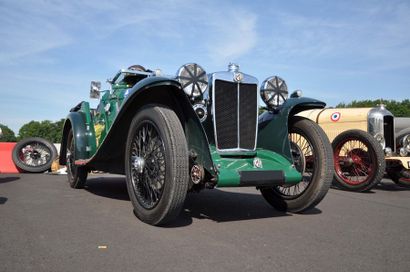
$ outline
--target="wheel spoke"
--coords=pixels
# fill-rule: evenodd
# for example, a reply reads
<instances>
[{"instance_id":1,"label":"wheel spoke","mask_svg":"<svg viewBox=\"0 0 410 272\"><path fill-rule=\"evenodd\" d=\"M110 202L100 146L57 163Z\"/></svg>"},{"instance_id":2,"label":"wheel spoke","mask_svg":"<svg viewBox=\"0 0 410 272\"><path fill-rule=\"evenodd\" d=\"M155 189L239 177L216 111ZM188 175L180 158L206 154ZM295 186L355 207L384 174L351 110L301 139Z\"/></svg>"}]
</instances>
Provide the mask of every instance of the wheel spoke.
<instances>
[{"instance_id":1,"label":"wheel spoke","mask_svg":"<svg viewBox=\"0 0 410 272\"><path fill-rule=\"evenodd\" d=\"M142 206L147 209L152 209L157 205L161 198L163 191L166 167L165 166L165 154L164 145L156 127L150 121L144 121L137 129L132 143L131 158L131 170L132 184L134 188L134 192L137 199ZM144 167L138 168L143 172L139 174L137 167L133 165L136 158L144 162Z\"/></svg>"},{"instance_id":2,"label":"wheel spoke","mask_svg":"<svg viewBox=\"0 0 410 272\"><path fill-rule=\"evenodd\" d=\"M372 166L373 164L373 160L369 152L369 148L367 144L361 140L355 139L347 139L346 141L340 142L338 146L335 149L335 172L342 180L348 184L353 185L358 185L366 182L370 179L374 170Z\"/></svg>"},{"instance_id":3,"label":"wheel spoke","mask_svg":"<svg viewBox=\"0 0 410 272\"><path fill-rule=\"evenodd\" d=\"M276 187L276 191L284 197L289 199L296 198L303 194L309 186L316 168L314 160L315 154L311 144L306 137L298 133L289 133L289 139L291 143L292 156L296 169L301 172L302 176L302 180L298 184L292 185L285 185ZM307 167L309 162L310 167L311 168Z\"/></svg>"}]
</instances>

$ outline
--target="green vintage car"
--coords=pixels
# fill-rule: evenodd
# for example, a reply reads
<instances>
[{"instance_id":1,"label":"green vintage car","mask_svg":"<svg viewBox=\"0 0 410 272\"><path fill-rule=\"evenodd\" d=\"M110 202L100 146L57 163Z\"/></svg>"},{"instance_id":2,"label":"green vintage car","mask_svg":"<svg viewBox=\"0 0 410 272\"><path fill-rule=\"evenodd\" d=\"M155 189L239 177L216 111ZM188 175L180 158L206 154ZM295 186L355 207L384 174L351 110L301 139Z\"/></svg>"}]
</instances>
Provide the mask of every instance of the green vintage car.
<instances>
[{"instance_id":1,"label":"green vintage car","mask_svg":"<svg viewBox=\"0 0 410 272\"><path fill-rule=\"evenodd\" d=\"M101 98L97 109L91 109L88 102L81 102L71 109L64 126L60 155L60 164L67 165L69 185L74 188L84 188L89 170L97 170L126 175L127 188L136 216L148 224L163 225L176 218L184 204L187 192L199 191L205 188L246 186L258 189L269 204L282 211L302 212L317 205L327 193L333 176L332 152L328 139L319 126L310 120L294 116L301 111L314 108L323 108L326 103L313 99L301 97L300 91L294 92L289 99L285 81L276 76L268 77L258 89L258 79L242 72L237 64L230 64L227 71L207 74L202 67L191 62L179 68L175 76L164 76L160 70L149 70L137 64L120 71L109 82L112 88L102 91L100 82L91 82L91 98ZM259 93L267 105L265 112L258 116L259 109L258 100Z\"/></svg>"}]
</instances>

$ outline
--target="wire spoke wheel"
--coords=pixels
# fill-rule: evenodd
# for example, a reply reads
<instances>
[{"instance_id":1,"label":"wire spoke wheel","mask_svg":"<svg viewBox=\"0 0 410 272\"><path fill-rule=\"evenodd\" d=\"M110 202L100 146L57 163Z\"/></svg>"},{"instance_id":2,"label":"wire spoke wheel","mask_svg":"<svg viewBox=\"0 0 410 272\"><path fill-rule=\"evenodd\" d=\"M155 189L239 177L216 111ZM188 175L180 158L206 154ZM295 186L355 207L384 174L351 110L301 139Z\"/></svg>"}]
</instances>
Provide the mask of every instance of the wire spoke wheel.
<instances>
[{"instance_id":1,"label":"wire spoke wheel","mask_svg":"<svg viewBox=\"0 0 410 272\"><path fill-rule=\"evenodd\" d=\"M131 168L133 189L140 204L146 209L151 209L155 207L160 200L163 193L166 173L165 148L162 140L155 125L151 122L144 120L137 129L135 136L132 142L132 147L130 161Z\"/></svg>"},{"instance_id":2,"label":"wire spoke wheel","mask_svg":"<svg viewBox=\"0 0 410 272\"><path fill-rule=\"evenodd\" d=\"M155 104L148 104L138 111L133 118L128 133L125 154L125 170L126 174L127 190L134 209L134 214L141 220L146 223L153 225L163 225L175 219L182 209L188 189L189 180L188 159L188 148L183 128L179 119L174 111L166 106Z\"/></svg>"},{"instance_id":3,"label":"wire spoke wheel","mask_svg":"<svg viewBox=\"0 0 410 272\"><path fill-rule=\"evenodd\" d=\"M291 199L296 198L302 194L309 186L311 182L315 168L314 160L315 156L315 153L311 143L302 135L298 133L290 133L289 135L292 157L294 161L295 167L298 171L302 173L302 180L298 184L292 185L277 186L276 190L286 198Z\"/></svg>"},{"instance_id":4,"label":"wire spoke wheel","mask_svg":"<svg viewBox=\"0 0 410 272\"><path fill-rule=\"evenodd\" d=\"M76 176L77 172L77 167L75 166L74 155L75 149L74 142L71 137L68 147L67 145L66 160L67 161L66 164L68 173L72 175L72 176Z\"/></svg>"},{"instance_id":5,"label":"wire spoke wheel","mask_svg":"<svg viewBox=\"0 0 410 272\"><path fill-rule=\"evenodd\" d=\"M354 191L364 191L369 190L375 186L383 177L385 169L385 161L383 149L379 143L367 132L359 130L350 130L338 135L334 140L332 144L333 150L335 178L336 185L342 188Z\"/></svg>"},{"instance_id":6,"label":"wire spoke wheel","mask_svg":"<svg viewBox=\"0 0 410 272\"><path fill-rule=\"evenodd\" d=\"M368 182L374 173L375 169L373 168L374 162L374 158L371 157L368 151L369 147L364 143L359 140L353 139L349 139L348 141L342 142L338 145L334 151L335 170L340 177L347 183L351 185L357 185Z\"/></svg>"},{"instance_id":7,"label":"wire spoke wheel","mask_svg":"<svg viewBox=\"0 0 410 272\"><path fill-rule=\"evenodd\" d=\"M31 138L26 138L18 142L14 147L12 153L12 159L15 164L18 168L27 172L36 173L40 173L50 169L51 165L53 161L57 156L57 151L55 147L52 143L45 139L37 137L29 137Z\"/></svg>"},{"instance_id":8,"label":"wire spoke wheel","mask_svg":"<svg viewBox=\"0 0 410 272\"><path fill-rule=\"evenodd\" d=\"M44 165L48 163L51 159L51 151L48 147L41 143L35 142L28 144L22 148L20 149L19 156L22 162L29 166L36 167Z\"/></svg>"},{"instance_id":9,"label":"wire spoke wheel","mask_svg":"<svg viewBox=\"0 0 410 272\"><path fill-rule=\"evenodd\" d=\"M330 186L332 179L332 169L333 165L332 156L332 152L328 138L317 124L309 120L302 118L295 118L292 122L289 128L289 139L291 155L293 160L293 164L297 171L301 173L302 179L296 184L291 183L273 187L261 188L261 192L266 201L276 209L283 211L298 212L302 212L310 209L317 205L325 196Z\"/></svg>"},{"instance_id":10,"label":"wire spoke wheel","mask_svg":"<svg viewBox=\"0 0 410 272\"><path fill-rule=\"evenodd\" d=\"M388 174L391 179L398 185L404 187L410 188L410 170L406 169L402 166L397 166L399 167L390 167L387 171Z\"/></svg>"},{"instance_id":11,"label":"wire spoke wheel","mask_svg":"<svg viewBox=\"0 0 410 272\"><path fill-rule=\"evenodd\" d=\"M86 166L77 165L75 164L76 154L76 148L73 131L70 129L67 135L66 152L66 158L67 176L70 187L77 189L81 189L85 186L88 174L88 170L87 170Z\"/></svg>"}]
</instances>

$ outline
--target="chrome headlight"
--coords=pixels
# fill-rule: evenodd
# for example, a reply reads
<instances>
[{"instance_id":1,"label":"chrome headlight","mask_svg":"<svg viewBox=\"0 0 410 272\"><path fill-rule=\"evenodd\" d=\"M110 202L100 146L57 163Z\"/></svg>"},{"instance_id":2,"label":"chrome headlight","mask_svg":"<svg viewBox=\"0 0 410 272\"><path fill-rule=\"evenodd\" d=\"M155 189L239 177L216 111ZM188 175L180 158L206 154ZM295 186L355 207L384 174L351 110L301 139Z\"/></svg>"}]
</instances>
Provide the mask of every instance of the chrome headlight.
<instances>
[{"instance_id":1,"label":"chrome headlight","mask_svg":"<svg viewBox=\"0 0 410 272\"><path fill-rule=\"evenodd\" d=\"M196 103L198 104L193 105L193 108L199 119L201 123L205 121L208 115L207 109L205 105L201 103Z\"/></svg>"},{"instance_id":2,"label":"chrome headlight","mask_svg":"<svg viewBox=\"0 0 410 272\"><path fill-rule=\"evenodd\" d=\"M281 105L285 102L288 97L288 91L287 86L284 80L277 76L273 76L268 78L263 81L260 90L260 94L262 98L262 100L266 103L269 108L275 108Z\"/></svg>"},{"instance_id":3,"label":"chrome headlight","mask_svg":"<svg viewBox=\"0 0 410 272\"><path fill-rule=\"evenodd\" d=\"M383 147L385 145L385 141L384 136L380 133L376 133L378 134L374 135L374 137L378 143L379 142Z\"/></svg>"},{"instance_id":4,"label":"chrome headlight","mask_svg":"<svg viewBox=\"0 0 410 272\"><path fill-rule=\"evenodd\" d=\"M180 82L185 93L193 100L200 98L207 88L208 86L208 79L207 75L205 71L202 67L195 63L190 63L184 65L179 68L177 72L176 79Z\"/></svg>"},{"instance_id":5,"label":"chrome headlight","mask_svg":"<svg viewBox=\"0 0 410 272\"><path fill-rule=\"evenodd\" d=\"M410 152L410 134L409 134L407 135L406 135L402 138L401 143L402 148L403 148L408 152Z\"/></svg>"}]
</instances>

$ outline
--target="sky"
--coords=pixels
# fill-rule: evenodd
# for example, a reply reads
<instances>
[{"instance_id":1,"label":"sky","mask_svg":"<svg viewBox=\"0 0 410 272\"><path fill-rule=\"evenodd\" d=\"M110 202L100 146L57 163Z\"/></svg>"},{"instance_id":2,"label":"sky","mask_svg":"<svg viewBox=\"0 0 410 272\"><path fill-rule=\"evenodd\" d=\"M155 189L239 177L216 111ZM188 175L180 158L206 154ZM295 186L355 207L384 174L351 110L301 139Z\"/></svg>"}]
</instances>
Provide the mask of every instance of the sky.
<instances>
[{"instance_id":1,"label":"sky","mask_svg":"<svg viewBox=\"0 0 410 272\"><path fill-rule=\"evenodd\" d=\"M260 83L269 76L278 75L286 81L290 92L300 88L305 96L320 99L330 106L362 99L392 99L401 101L410 98L410 1L313 1L239 1L200 1L174 0L170 1L54 0L0 0L0 123L8 126L17 134L20 127L31 120L58 120L67 116L69 109L81 101L89 101L90 80L99 80L107 90L106 79L113 77L118 70L137 63L151 69L160 68L165 74L174 75L181 65L190 62L199 63L207 72L224 71L230 62L238 63L242 72L256 76Z\"/></svg>"}]
</instances>

